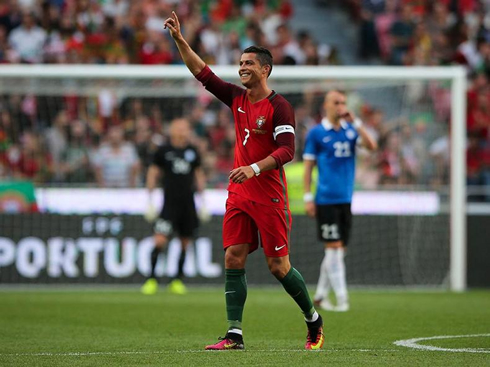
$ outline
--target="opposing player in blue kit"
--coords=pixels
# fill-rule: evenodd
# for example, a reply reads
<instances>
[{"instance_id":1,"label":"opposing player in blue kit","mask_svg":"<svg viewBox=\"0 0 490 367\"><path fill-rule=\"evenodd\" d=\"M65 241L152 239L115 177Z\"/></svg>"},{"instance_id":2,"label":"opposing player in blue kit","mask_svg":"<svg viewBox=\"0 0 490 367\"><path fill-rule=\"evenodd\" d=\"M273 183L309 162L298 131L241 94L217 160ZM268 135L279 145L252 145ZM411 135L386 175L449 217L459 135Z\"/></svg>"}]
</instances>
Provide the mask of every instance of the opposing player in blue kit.
<instances>
[{"instance_id":1,"label":"opposing player in blue kit","mask_svg":"<svg viewBox=\"0 0 490 367\"><path fill-rule=\"evenodd\" d=\"M355 176L356 146L360 144L369 150L374 150L378 147L376 141L370 136L362 125L361 120L355 117L353 113L347 109L345 93L334 89L326 94L323 106L324 110L324 117L320 124L311 129L307 137L303 156L304 162L304 197L306 214L317 219L318 238L324 243L325 255L320 268L320 275L314 300L315 304L326 310L344 312L349 310L344 257L350 234L352 223L351 205ZM312 171L316 163L319 171L316 196L311 193ZM336 296L337 303L335 307L328 301L328 290L331 285Z\"/></svg>"}]
</instances>

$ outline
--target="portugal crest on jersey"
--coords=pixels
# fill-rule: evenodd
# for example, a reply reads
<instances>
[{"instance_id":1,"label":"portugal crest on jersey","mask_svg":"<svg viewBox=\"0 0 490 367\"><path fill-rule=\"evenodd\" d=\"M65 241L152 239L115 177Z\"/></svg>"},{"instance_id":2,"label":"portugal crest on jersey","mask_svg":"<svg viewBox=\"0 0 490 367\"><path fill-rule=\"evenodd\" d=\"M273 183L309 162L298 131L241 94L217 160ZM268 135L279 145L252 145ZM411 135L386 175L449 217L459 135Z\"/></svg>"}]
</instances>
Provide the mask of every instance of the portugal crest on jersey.
<instances>
[{"instance_id":1,"label":"portugal crest on jersey","mask_svg":"<svg viewBox=\"0 0 490 367\"><path fill-rule=\"evenodd\" d=\"M259 117L256 121L257 126L259 129L265 124L266 120L265 116L259 116Z\"/></svg>"}]
</instances>

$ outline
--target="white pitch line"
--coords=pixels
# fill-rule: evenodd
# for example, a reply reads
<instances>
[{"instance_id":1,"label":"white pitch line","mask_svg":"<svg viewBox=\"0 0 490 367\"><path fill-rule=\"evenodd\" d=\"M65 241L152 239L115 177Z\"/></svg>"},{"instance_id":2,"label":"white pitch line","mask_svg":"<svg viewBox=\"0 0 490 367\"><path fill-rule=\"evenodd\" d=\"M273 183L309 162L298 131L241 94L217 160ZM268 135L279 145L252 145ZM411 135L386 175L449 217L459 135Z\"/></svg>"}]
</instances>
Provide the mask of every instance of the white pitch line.
<instances>
[{"instance_id":1,"label":"white pitch line","mask_svg":"<svg viewBox=\"0 0 490 367\"><path fill-rule=\"evenodd\" d=\"M490 334L471 334L469 335L458 335L446 336L448 335L430 337L416 338L404 340L399 340L394 342L395 345L399 346L428 351L460 352L473 353L490 353L490 349L484 348L447 348L439 347L428 345L423 345L417 344L422 341L446 339L465 338L490 337Z\"/></svg>"},{"instance_id":2,"label":"white pitch line","mask_svg":"<svg viewBox=\"0 0 490 367\"><path fill-rule=\"evenodd\" d=\"M180 353L184 354L189 353L216 353L221 351L195 350L177 350L173 351L130 351L108 352L74 352L58 353L50 352L28 353L6 353L0 354L0 357L12 357L35 356L91 356L104 356L127 355L141 355L164 354L173 354ZM283 349L259 350L252 350L248 350L238 351L238 352L261 353L282 353L297 352L301 353L320 352L326 353L331 352L398 352L401 350L395 349L324 349L317 351L310 351L302 349L295 350Z\"/></svg>"}]
</instances>

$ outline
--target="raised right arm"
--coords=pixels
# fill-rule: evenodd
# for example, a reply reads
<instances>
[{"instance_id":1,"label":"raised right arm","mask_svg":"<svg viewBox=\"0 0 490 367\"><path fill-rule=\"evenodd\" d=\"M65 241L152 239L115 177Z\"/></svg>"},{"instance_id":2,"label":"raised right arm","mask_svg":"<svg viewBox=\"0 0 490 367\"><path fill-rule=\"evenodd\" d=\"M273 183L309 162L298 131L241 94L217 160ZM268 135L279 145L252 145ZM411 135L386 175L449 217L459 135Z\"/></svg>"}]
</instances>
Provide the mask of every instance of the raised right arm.
<instances>
[{"instance_id":1,"label":"raised right arm","mask_svg":"<svg viewBox=\"0 0 490 367\"><path fill-rule=\"evenodd\" d=\"M175 12L172 12L172 16L167 19L164 24L164 28L168 28L178 48L180 54L184 62L193 75L203 84L205 88L213 94L220 100L228 106L232 107L233 97L238 93L245 93L242 89L230 83L228 83L222 80L212 72L202 59L194 52L182 35L180 29L180 24L177 16Z\"/></svg>"},{"instance_id":2,"label":"raised right arm","mask_svg":"<svg viewBox=\"0 0 490 367\"><path fill-rule=\"evenodd\" d=\"M184 38L181 32L180 28L180 24L177 16L175 12L173 11L171 16L164 23L164 28L168 28L172 37L176 44L180 54L184 62L190 71L194 76L198 75L204 68L206 65L204 61L197 55Z\"/></svg>"}]
</instances>

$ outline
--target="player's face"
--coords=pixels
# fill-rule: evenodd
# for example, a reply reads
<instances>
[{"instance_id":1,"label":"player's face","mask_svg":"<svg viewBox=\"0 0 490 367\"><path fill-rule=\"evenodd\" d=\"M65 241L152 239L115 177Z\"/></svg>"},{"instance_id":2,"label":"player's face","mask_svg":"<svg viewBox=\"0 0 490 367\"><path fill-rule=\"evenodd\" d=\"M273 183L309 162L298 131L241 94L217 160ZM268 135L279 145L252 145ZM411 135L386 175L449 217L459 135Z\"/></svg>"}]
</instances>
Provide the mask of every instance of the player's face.
<instances>
[{"instance_id":1,"label":"player's face","mask_svg":"<svg viewBox=\"0 0 490 367\"><path fill-rule=\"evenodd\" d=\"M257 60L255 53L244 53L241 57L239 64L239 73L240 79L242 83L245 87L250 88L257 83L263 78L268 76L265 69L260 64L259 60Z\"/></svg>"},{"instance_id":2,"label":"player's face","mask_svg":"<svg viewBox=\"0 0 490 367\"><path fill-rule=\"evenodd\" d=\"M185 143L189 140L191 132L191 130L189 124L186 120L182 119L178 119L180 120L175 120L172 124L170 128L170 134L172 139L176 140L180 143Z\"/></svg>"},{"instance_id":3,"label":"player's face","mask_svg":"<svg viewBox=\"0 0 490 367\"><path fill-rule=\"evenodd\" d=\"M337 120L345 116L346 112L347 114L346 98L344 95L338 92L329 92L326 97L324 106L327 115Z\"/></svg>"}]
</instances>

